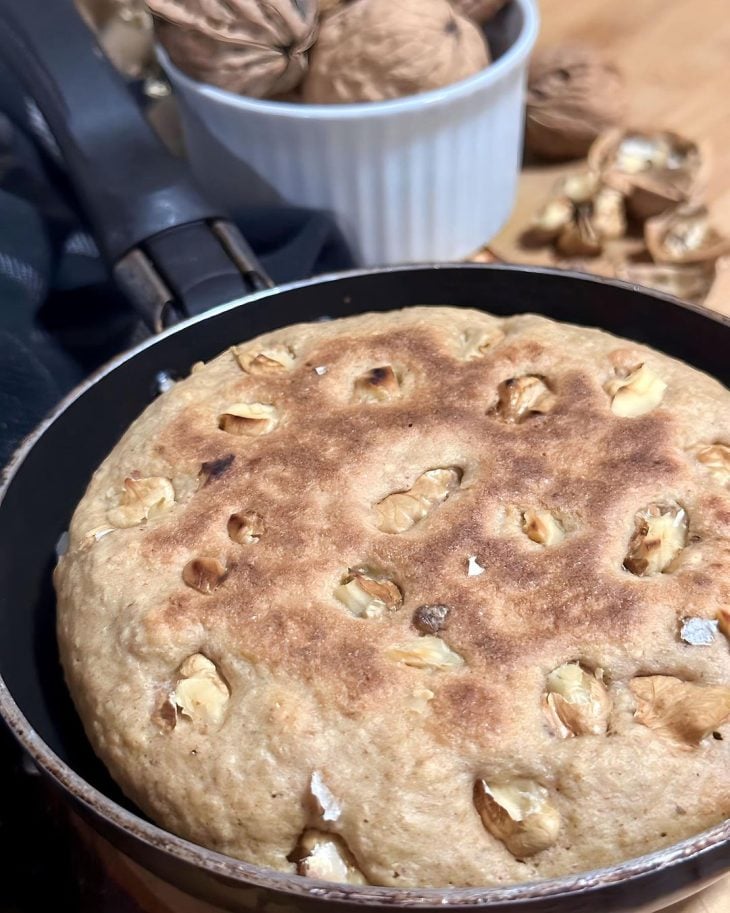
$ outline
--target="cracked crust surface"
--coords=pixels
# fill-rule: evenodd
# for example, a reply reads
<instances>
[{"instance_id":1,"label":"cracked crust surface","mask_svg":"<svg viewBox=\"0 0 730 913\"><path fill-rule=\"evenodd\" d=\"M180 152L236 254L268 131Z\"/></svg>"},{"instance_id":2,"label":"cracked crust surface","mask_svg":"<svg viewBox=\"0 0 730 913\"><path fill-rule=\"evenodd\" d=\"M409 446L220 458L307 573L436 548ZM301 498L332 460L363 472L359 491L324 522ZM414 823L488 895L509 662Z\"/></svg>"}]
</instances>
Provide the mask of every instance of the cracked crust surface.
<instances>
[{"instance_id":1,"label":"cracked crust surface","mask_svg":"<svg viewBox=\"0 0 730 913\"><path fill-rule=\"evenodd\" d=\"M258 864L294 871L290 857L305 829L339 833L369 883L400 886L504 884L583 870L639 855L691 835L730 815L730 725L690 750L637 723L630 682L637 675L669 675L696 683L730 686L729 641L719 630L709 646L690 646L678 637L682 618L711 618L730 603L730 491L695 458L699 448L730 441L730 393L714 380L657 352L603 333L527 315L504 319L461 308L413 308L283 329L239 346L244 353L284 343L295 356L282 370L246 371L229 351L194 372L150 405L100 466L72 519L69 550L56 569L59 644L67 681L92 744L127 794L152 818L187 839ZM484 827L472 801L477 778L500 782L525 777L546 787L562 819L556 843L522 861ZM559 739L548 725L541 704L548 673L571 660L603 671L612 703L608 734ZM670 572L640 578L622 566L640 509L663 500L681 504L689 517L689 539ZM379 531L374 506L394 492L407 491L423 472L444 466L461 469L460 486L405 533ZM191 720L168 704L183 662L199 652L213 662L230 692L221 722ZM450 609L440 637L465 663L444 669L417 668L389 658L388 648L419 637L412 621L416 608L436 603ZM379 618L356 617L333 595L350 568L367 567L397 583L403 605ZM176 501L136 525L101 533L127 477L171 479ZM659 406L636 418L617 417L605 388L621 365L645 364L668 385ZM500 383L526 374L543 378L556 399L551 409L509 424L495 412ZM275 405L279 423L268 434L232 434L220 429L218 418L234 403ZM552 510L563 519L567 535L551 548L530 540L521 527L522 511ZM364 372L391 365L399 383L386 401L362 402L353 392ZM183 568L200 557L218 560L226 572L207 595L184 583ZM258 541L240 544L227 534L231 514L255 510L264 524ZM323 823L309 792L316 771L341 807L336 820ZM476 356L465 342L481 332L498 339ZM484 571L467 575L471 555Z\"/></svg>"}]
</instances>

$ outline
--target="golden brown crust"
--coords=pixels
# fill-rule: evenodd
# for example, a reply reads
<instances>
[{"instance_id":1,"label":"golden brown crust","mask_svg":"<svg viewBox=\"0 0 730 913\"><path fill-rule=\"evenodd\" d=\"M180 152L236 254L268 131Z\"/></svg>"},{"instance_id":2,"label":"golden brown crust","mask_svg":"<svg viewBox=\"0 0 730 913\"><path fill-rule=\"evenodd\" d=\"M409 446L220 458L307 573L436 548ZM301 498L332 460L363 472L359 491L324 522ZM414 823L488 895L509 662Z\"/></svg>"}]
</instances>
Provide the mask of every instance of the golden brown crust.
<instances>
[{"instance_id":1,"label":"golden brown crust","mask_svg":"<svg viewBox=\"0 0 730 913\"><path fill-rule=\"evenodd\" d=\"M340 834L368 881L401 885L504 883L583 869L639 854L700 830L730 814L730 728L689 751L637 722L630 684L637 675L666 675L708 685L730 686L730 650L720 630L708 646L690 646L678 636L683 617L712 618L730 603L730 491L695 455L712 443L730 444L730 394L715 381L663 355L595 331L526 316L500 320L478 311L414 307L406 311L286 328L225 353L149 406L98 470L73 518L69 551L58 567L59 637L67 679L93 745L130 796L158 821L191 839L257 863L293 870L289 856L307 828L321 831L307 785L317 770L342 809L324 828ZM562 819L556 843L521 862L483 826L472 799L476 778L502 782L525 777L547 789ZM603 669L612 707L608 734L558 739L542 712L547 675L564 662ZM638 511L668 501L681 505L690 520L687 544L663 573L637 577L623 566ZM185 659L199 653L213 662L229 692L220 725L169 713ZM145 504L146 520L90 538L118 504L125 477L171 479L176 502ZM435 634L449 649L436 668L394 660L387 648L427 644L412 623L415 609L435 604L448 606L448 623ZM372 610L343 603L333 593L358 566L395 583L404 595L401 608ZM615 413L611 381L628 378L645 363L658 404L630 419ZM255 436L221 431L217 418L235 404L263 404L274 427ZM392 493L411 491L407 532L385 533L378 528L375 506ZM537 509L559 518L560 540L546 546L525 535L523 513ZM428 497L414 486L421 474L452 467L462 476L437 498L438 474L428 484ZM501 383L532 376L545 385L511 395L508 414L498 406ZM259 516L252 540L231 538L230 516ZM361 377L387 367L388 384L363 401ZM253 365L248 354L280 345ZM271 364L283 344L295 357Z\"/></svg>"}]
</instances>

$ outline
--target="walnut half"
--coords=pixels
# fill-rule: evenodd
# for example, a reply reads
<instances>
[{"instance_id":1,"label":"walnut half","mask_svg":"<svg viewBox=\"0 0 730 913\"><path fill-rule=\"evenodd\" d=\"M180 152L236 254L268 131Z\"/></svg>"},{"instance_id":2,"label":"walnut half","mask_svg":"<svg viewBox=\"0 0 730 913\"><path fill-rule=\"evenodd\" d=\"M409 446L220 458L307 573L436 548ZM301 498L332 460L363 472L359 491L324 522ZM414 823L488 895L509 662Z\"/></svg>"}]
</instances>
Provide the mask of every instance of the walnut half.
<instances>
[{"instance_id":1,"label":"walnut half","mask_svg":"<svg viewBox=\"0 0 730 913\"><path fill-rule=\"evenodd\" d=\"M635 418L646 414L658 406L662 401L667 385L646 364L642 364L626 377L610 380L606 385L605 390L611 397L611 410L615 415L625 418Z\"/></svg>"},{"instance_id":2,"label":"walnut half","mask_svg":"<svg viewBox=\"0 0 730 913\"><path fill-rule=\"evenodd\" d=\"M529 539L537 543L548 547L560 544L565 539L565 528L561 520L553 511L538 509L532 509L522 512L522 530Z\"/></svg>"},{"instance_id":3,"label":"walnut half","mask_svg":"<svg viewBox=\"0 0 730 913\"><path fill-rule=\"evenodd\" d=\"M269 433L275 429L279 421L277 409L273 405L255 402L256 403L236 403L231 405L218 417L218 426L221 430L233 435L242 436L260 436Z\"/></svg>"},{"instance_id":4,"label":"walnut half","mask_svg":"<svg viewBox=\"0 0 730 913\"><path fill-rule=\"evenodd\" d=\"M274 343L259 350L246 349L240 346L232 347L232 352L242 370L250 374L271 375L282 374L290 370L294 366L295 360L294 352L290 347L280 343Z\"/></svg>"},{"instance_id":5,"label":"walnut half","mask_svg":"<svg viewBox=\"0 0 730 913\"><path fill-rule=\"evenodd\" d=\"M254 544L258 542L265 531L265 524L261 515L257 511L241 511L231 514L227 523L227 530L229 538L238 544Z\"/></svg>"},{"instance_id":6,"label":"walnut half","mask_svg":"<svg viewBox=\"0 0 730 913\"><path fill-rule=\"evenodd\" d=\"M557 401L544 379L536 375L524 375L506 380L498 385L498 403L491 412L505 422L513 424L522 422L531 415L548 413L553 409Z\"/></svg>"},{"instance_id":7,"label":"walnut half","mask_svg":"<svg viewBox=\"0 0 730 913\"><path fill-rule=\"evenodd\" d=\"M222 721L226 705L230 697L230 690L220 674L215 664L201 653L196 653L187 658L181 665L178 671L179 678L172 695L172 699L180 714L194 723L217 725Z\"/></svg>"},{"instance_id":8,"label":"walnut half","mask_svg":"<svg viewBox=\"0 0 730 913\"><path fill-rule=\"evenodd\" d=\"M218 559L210 557L202 557L193 559L186 564L182 573L183 582L191 588L205 595L210 595L224 581L227 574L226 568Z\"/></svg>"},{"instance_id":9,"label":"walnut half","mask_svg":"<svg viewBox=\"0 0 730 913\"><path fill-rule=\"evenodd\" d=\"M560 814L552 803L547 789L534 781L526 779L514 779L505 783L488 784L484 779L476 780L474 791L474 803L486 829L498 839L502 841L510 852L519 859L531 856L548 848L556 842L561 822Z\"/></svg>"},{"instance_id":10,"label":"walnut half","mask_svg":"<svg viewBox=\"0 0 730 913\"><path fill-rule=\"evenodd\" d=\"M637 702L635 718L638 722L662 735L678 742L685 748L696 747L717 728L730 720L730 687L706 685L683 681L673 676L655 675L635 678L631 681L630 688Z\"/></svg>"},{"instance_id":11,"label":"walnut half","mask_svg":"<svg viewBox=\"0 0 730 913\"><path fill-rule=\"evenodd\" d=\"M127 528L140 524L150 518L154 518L172 507L175 501L175 492L170 480L164 477L128 478L124 479L122 491L118 497L116 506L107 512L107 520L114 528Z\"/></svg>"},{"instance_id":12,"label":"walnut half","mask_svg":"<svg viewBox=\"0 0 730 913\"><path fill-rule=\"evenodd\" d=\"M410 489L389 495L376 505L376 522L379 529L387 533L402 533L407 531L424 518L437 506L444 501L461 486L462 470L456 467L429 469L418 477Z\"/></svg>"},{"instance_id":13,"label":"walnut half","mask_svg":"<svg viewBox=\"0 0 730 913\"><path fill-rule=\"evenodd\" d=\"M364 877L357 867L351 853L342 838L337 835L312 829L304 832L292 857L297 863L297 870L300 875L332 882L363 885L367 883Z\"/></svg>"},{"instance_id":14,"label":"walnut half","mask_svg":"<svg viewBox=\"0 0 730 913\"><path fill-rule=\"evenodd\" d=\"M710 222L710 217L706 206L694 202L690 202L679 206L648 220L644 227L644 236L648 250L655 262L684 263L711 263L730 251L730 240L722 235Z\"/></svg>"},{"instance_id":15,"label":"walnut half","mask_svg":"<svg viewBox=\"0 0 730 913\"><path fill-rule=\"evenodd\" d=\"M672 563L688 542L688 518L685 509L674 502L652 504L635 515L635 531L630 541L628 550L623 566L636 576L650 576L669 571Z\"/></svg>"},{"instance_id":16,"label":"walnut half","mask_svg":"<svg viewBox=\"0 0 730 913\"><path fill-rule=\"evenodd\" d=\"M438 637L430 635L424 635L404 643L394 644L386 649L386 656L390 659L411 667L429 669L442 669L457 668L464 665L464 659L449 647L445 642Z\"/></svg>"},{"instance_id":17,"label":"walnut half","mask_svg":"<svg viewBox=\"0 0 730 913\"><path fill-rule=\"evenodd\" d=\"M369 370L356 379L354 386L354 393L353 397L355 401L367 404L385 402L397 398L401 395L399 378L391 365L384 365Z\"/></svg>"},{"instance_id":18,"label":"walnut half","mask_svg":"<svg viewBox=\"0 0 730 913\"><path fill-rule=\"evenodd\" d=\"M730 446L719 443L714 444L700 449L697 454L697 459L710 474L714 478L722 484L726 484L730 483Z\"/></svg>"},{"instance_id":19,"label":"walnut half","mask_svg":"<svg viewBox=\"0 0 730 913\"><path fill-rule=\"evenodd\" d=\"M335 821L339 818L342 812L341 806L326 784L322 775L319 771L314 771L311 776L310 783L310 793L313 804L318 817L324 822Z\"/></svg>"},{"instance_id":20,"label":"walnut half","mask_svg":"<svg viewBox=\"0 0 730 913\"><path fill-rule=\"evenodd\" d=\"M585 735L603 735L607 732L609 714L611 709L611 701L602 679L602 671L598 670L593 674L583 669L578 662L564 663L547 676L544 710L555 733L562 738Z\"/></svg>"},{"instance_id":21,"label":"walnut half","mask_svg":"<svg viewBox=\"0 0 730 913\"><path fill-rule=\"evenodd\" d=\"M470 361L482 358L505 338L505 332L497 327L463 330L460 339L460 355L463 360Z\"/></svg>"},{"instance_id":22,"label":"walnut half","mask_svg":"<svg viewBox=\"0 0 730 913\"><path fill-rule=\"evenodd\" d=\"M376 575L365 568L354 568L349 570L343 581L334 591L334 595L355 617L378 618L389 612L397 610L402 605L403 596L398 586L391 580L381 575Z\"/></svg>"},{"instance_id":23,"label":"walnut half","mask_svg":"<svg viewBox=\"0 0 730 913\"><path fill-rule=\"evenodd\" d=\"M703 168L703 155L698 146L692 141L673 133L662 131L644 133L616 128L604 132L593 143L588 154L588 166L599 173L603 181L621 192L626 198L630 214L642 222L688 199L696 188Z\"/></svg>"}]
</instances>

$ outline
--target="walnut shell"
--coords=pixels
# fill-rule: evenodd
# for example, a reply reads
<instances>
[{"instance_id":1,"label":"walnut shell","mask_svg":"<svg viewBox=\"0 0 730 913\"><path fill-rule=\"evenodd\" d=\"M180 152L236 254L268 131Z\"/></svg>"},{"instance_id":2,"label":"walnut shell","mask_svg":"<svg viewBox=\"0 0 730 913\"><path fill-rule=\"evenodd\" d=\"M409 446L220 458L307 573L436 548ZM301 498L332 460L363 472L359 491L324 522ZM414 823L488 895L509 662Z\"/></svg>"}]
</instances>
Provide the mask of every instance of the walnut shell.
<instances>
[{"instance_id":1,"label":"walnut shell","mask_svg":"<svg viewBox=\"0 0 730 913\"><path fill-rule=\"evenodd\" d=\"M706 206L694 203L687 203L647 220L644 227L644 236L647 247L655 262L672 263L699 263L712 262L730 251L730 239L723 236L710 222L709 214Z\"/></svg>"},{"instance_id":2,"label":"walnut shell","mask_svg":"<svg viewBox=\"0 0 730 913\"><path fill-rule=\"evenodd\" d=\"M646 286L692 302L701 302L708 294L715 280L716 270L715 263L672 264L638 263L626 262L616 268L616 278Z\"/></svg>"},{"instance_id":3,"label":"walnut shell","mask_svg":"<svg viewBox=\"0 0 730 913\"><path fill-rule=\"evenodd\" d=\"M537 212L525 236L530 244L539 245L552 242L557 253L569 257L593 257L604 252L604 241L625 237L627 227L623 194L613 188L602 183L598 175L590 170L567 175L558 180L552 190L552 196Z\"/></svg>"},{"instance_id":4,"label":"walnut shell","mask_svg":"<svg viewBox=\"0 0 730 913\"><path fill-rule=\"evenodd\" d=\"M311 54L309 73L302 84L304 102L323 104L375 101L397 98L438 88L468 77L489 65L489 54L484 35L474 23L457 13L447 0L354 0L322 20L318 41Z\"/></svg>"},{"instance_id":5,"label":"walnut shell","mask_svg":"<svg viewBox=\"0 0 730 913\"><path fill-rule=\"evenodd\" d=\"M525 137L526 148L537 156L555 160L570 159L584 156L593 142L602 131L621 122L626 111L626 97L621 76L615 67L606 61L590 46L559 46L538 50L531 59L528 80Z\"/></svg>"},{"instance_id":6,"label":"walnut shell","mask_svg":"<svg viewBox=\"0 0 730 913\"><path fill-rule=\"evenodd\" d=\"M695 196L703 183L707 166L707 152L694 141L669 131L652 131L611 129L602 134L591 146L588 155L588 167L597 172L605 183L619 191L626 197L628 211L635 218L642 221L669 210Z\"/></svg>"},{"instance_id":7,"label":"walnut shell","mask_svg":"<svg viewBox=\"0 0 730 913\"><path fill-rule=\"evenodd\" d=\"M462 15L466 16L479 23L484 23L490 19L506 4L507 0L451 0L452 4Z\"/></svg>"},{"instance_id":8,"label":"walnut shell","mask_svg":"<svg viewBox=\"0 0 730 913\"><path fill-rule=\"evenodd\" d=\"M264 3L256 0L146 0L154 16L157 37L176 66L195 79L239 94L262 97L288 92L301 82L307 67L307 52L316 37L317 0L268 0Z\"/></svg>"}]
</instances>

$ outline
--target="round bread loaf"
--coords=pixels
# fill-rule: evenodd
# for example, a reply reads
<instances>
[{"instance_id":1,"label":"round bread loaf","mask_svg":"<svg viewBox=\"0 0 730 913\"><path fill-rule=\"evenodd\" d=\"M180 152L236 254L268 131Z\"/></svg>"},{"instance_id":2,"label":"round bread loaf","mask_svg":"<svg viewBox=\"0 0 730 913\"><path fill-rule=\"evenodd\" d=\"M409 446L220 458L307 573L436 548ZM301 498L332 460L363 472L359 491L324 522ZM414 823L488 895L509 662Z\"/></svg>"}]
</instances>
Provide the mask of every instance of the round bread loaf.
<instances>
[{"instance_id":1,"label":"round bread loaf","mask_svg":"<svg viewBox=\"0 0 730 913\"><path fill-rule=\"evenodd\" d=\"M501 319L468 309L423 307L289 327L236 346L181 380L145 410L98 469L73 517L68 550L56 569L59 644L66 678L90 741L124 791L153 820L192 841L253 863L336 881L402 886L490 885L524 881L607 865L676 842L730 816L730 394L718 382L653 350L606 334L529 315Z\"/></svg>"}]
</instances>

